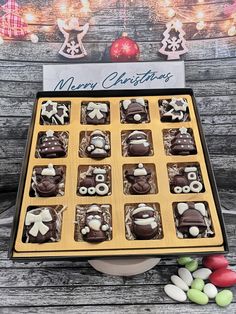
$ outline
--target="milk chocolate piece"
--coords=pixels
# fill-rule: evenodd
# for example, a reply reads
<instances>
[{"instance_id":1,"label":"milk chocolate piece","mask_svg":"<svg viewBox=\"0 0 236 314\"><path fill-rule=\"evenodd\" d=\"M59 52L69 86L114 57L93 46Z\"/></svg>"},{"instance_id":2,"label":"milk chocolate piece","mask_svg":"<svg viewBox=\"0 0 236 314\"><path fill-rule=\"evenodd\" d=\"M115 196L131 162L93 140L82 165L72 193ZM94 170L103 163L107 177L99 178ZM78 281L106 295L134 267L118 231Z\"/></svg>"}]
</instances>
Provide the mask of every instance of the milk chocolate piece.
<instances>
[{"instance_id":1,"label":"milk chocolate piece","mask_svg":"<svg viewBox=\"0 0 236 314\"><path fill-rule=\"evenodd\" d=\"M180 232L184 235L188 237L197 237L203 233L207 228L207 226L204 217L208 216L207 215L206 209L204 203L198 203L188 202L186 203L177 203L176 213L177 213L178 224L177 227Z\"/></svg>"},{"instance_id":2,"label":"milk chocolate piece","mask_svg":"<svg viewBox=\"0 0 236 314\"><path fill-rule=\"evenodd\" d=\"M42 104L41 115L41 120L42 124L48 124L63 125L68 122L69 122L69 111L68 106L62 103L58 103L54 101L48 100Z\"/></svg>"},{"instance_id":3,"label":"milk chocolate piece","mask_svg":"<svg viewBox=\"0 0 236 314\"><path fill-rule=\"evenodd\" d=\"M81 233L83 236L84 241L97 243L102 242L108 239L108 234L111 230L111 226L105 221L102 208L98 205L96 204L92 204L94 205L89 206L85 214L85 222L83 228L81 229Z\"/></svg>"},{"instance_id":4,"label":"milk chocolate piece","mask_svg":"<svg viewBox=\"0 0 236 314\"><path fill-rule=\"evenodd\" d=\"M144 99L142 98L136 98L138 99L123 100L122 103L122 109L124 117L125 122L130 123L139 123L146 122L148 121L148 117L147 104L146 104Z\"/></svg>"},{"instance_id":5,"label":"milk chocolate piece","mask_svg":"<svg viewBox=\"0 0 236 314\"><path fill-rule=\"evenodd\" d=\"M157 217L155 211L151 206L147 206L146 204L139 204L138 207L133 210L131 214L132 220L132 227L131 229L133 234L135 235L136 239L144 240L153 238L158 234L158 230Z\"/></svg>"},{"instance_id":6,"label":"milk chocolate piece","mask_svg":"<svg viewBox=\"0 0 236 314\"><path fill-rule=\"evenodd\" d=\"M150 154L150 144L148 140L148 137L146 133L142 131L132 131L134 132L130 133L126 140L128 145L128 149L127 149L129 157L130 156L145 156Z\"/></svg>"},{"instance_id":7,"label":"milk chocolate piece","mask_svg":"<svg viewBox=\"0 0 236 314\"><path fill-rule=\"evenodd\" d=\"M189 120L188 108L188 104L186 100L182 98L176 98L172 97L171 101L163 100L161 102L161 121L164 122L176 122L185 121Z\"/></svg>"},{"instance_id":8,"label":"milk chocolate piece","mask_svg":"<svg viewBox=\"0 0 236 314\"><path fill-rule=\"evenodd\" d=\"M110 149L110 145L108 137L106 133L102 131L98 130L94 130L90 135L89 141L89 145L87 146L86 151L89 157L93 158L97 158L99 159L107 157L109 154Z\"/></svg>"},{"instance_id":9,"label":"milk chocolate piece","mask_svg":"<svg viewBox=\"0 0 236 314\"><path fill-rule=\"evenodd\" d=\"M64 172L63 168L62 167L58 167L54 168L52 164L49 164L48 167L36 167L34 170L32 178L32 188L34 192L34 196L47 197L57 196L65 193L62 189L64 189L64 183L62 183Z\"/></svg>"},{"instance_id":10,"label":"milk chocolate piece","mask_svg":"<svg viewBox=\"0 0 236 314\"><path fill-rule=\"evenodd\" d=\"M66 149L62 141L54 132L50 130L46 132L46 136L44 135L40 138L39 151L39 153L40 157L45 158L53 158L64 157L66 154Z\"/></svg>"},{"instance_id":11,"label":"milk chocolate piece","mask_svg":"<svg viewBox=\"0 0 236 314\"><path fill-rule=\"evenodd\" d=\"M171 154L176 155L185 155L196 154L197 152L194 140L190 133L188 131L185 127L181 127L176 133L173 140L171 141L171 145L170 150Z\"/></svg>"},{"instance_id":12,"label":"milk chocolate piece","mask_svg":"<svg viewBox=\"0 0 236 314\"><path fill-rule=\"evenodd\" d=\"M175 175L172 179L171 182L171 190L175 193L177 194L182 193L191 193L189 192L197 193L201 192L203 190L203 186L201 182L199 181L198 176L198 172L197 167L193 166L186 166L188 167L184 167L180 170L180 174Z\"/></svg>"},{"instance_id":13,"label":"milk chocolate piece","mask_svg":"<svg viewBox=\"0 0 236 314\"><path fill-rule=\"evenodd\" d=\"M97 125L99 124L103 124L107 123L108 118L109 110L108 104L103 102L89 102L86 106L86 123L89 124Z\"/></svg>"},{"instance_id":14,"label":"milk chocolate piece","mask_svg":"<svg viewBox=\"0 0 236 314\"><path fill-rule=\"evenodd\" d=\"M133 169L132 171L128 170L126 170L125 175L126 179L131 183L130 192L132 194L147 194L150 192L151 188L149 181L151 177L151 172L144 167L143 164L139 163L137 168Z\"/></svg>"},{"instance_id":15,"label":"milk chocolate piece","mask_svg":"<svg viewBox=\"0 0 236 314\"><path fill-rule=\"evenodd\" d=\"M57 213L55 209L51 207L41 207L31 210L26 213L25 224L26 243L41 243L54 241L58 241L59 236L58 223L58 217Z\"/></svg>"}]
</instances>

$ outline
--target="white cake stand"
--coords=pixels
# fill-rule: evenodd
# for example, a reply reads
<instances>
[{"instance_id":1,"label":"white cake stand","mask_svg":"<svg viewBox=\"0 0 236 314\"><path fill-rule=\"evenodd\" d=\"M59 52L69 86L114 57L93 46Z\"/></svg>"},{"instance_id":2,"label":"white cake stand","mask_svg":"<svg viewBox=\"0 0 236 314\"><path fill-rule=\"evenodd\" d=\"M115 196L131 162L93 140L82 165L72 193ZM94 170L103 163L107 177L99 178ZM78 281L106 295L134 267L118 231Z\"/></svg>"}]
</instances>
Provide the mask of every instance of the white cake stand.
<instances>
[{"instance_id":1,"label":"white cake stand","mask_svg":"<svg viewBox=\"0 0 236 314\"><path fill-rule=\"evenodd\" d=\"M111 275L124 276L131 276L139 274L145 272L150 269L157 265L160 261L162 259L158 258L154 258L134 257L127 258L123 257L119 257L121 258L104 258L94 259L88 260L89 264L95 269L100 272Z\"/></svg>"}]
</instances>

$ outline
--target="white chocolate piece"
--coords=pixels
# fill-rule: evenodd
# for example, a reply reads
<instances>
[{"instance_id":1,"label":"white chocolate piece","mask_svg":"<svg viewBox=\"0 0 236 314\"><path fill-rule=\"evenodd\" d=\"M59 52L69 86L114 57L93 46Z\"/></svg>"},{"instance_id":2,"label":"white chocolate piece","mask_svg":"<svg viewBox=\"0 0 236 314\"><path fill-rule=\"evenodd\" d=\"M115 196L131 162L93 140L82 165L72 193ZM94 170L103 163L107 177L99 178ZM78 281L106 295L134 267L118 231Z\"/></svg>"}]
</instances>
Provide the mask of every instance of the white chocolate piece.
<instances>
[{"instance_id":1,"label":"white chocolate piece","mask_svg":"<svg viewBox=\"0 0 236 314\"><path fill-rule=\"evenodd\" d=\"M192 192L198 193L202 190L203 186L201 182L197 181L194 181L190 183L190 188ZM202 214L204 217L206 213L205 208L204 210L200 209L202 210L199 210ZM195 208L196 210L196 207Z\"/></svg>"},{"instance_id":2,"label":"white chocolate piece","mask_svg":"<svg viewBox=\"0 0 236 314\"><path fill-rule=\"evenodd\" d=\"M141 115L139 114L135 114L133 118L134 118L135 121L140 121L141 119Z\"/></svg>"},{"instance_id":3,"label":"white chocolate piece","mask_svg":"<svg viewBox=\"0 0 236 314\"><path fill-rule=\"evenodd\" d=\"M106 195L108 193L109 189L108 185L104 183L100 183L96 185L95 190L98 195Z\"/></svg>"},{"instance_id":4,"label":"white chocolate piece","mask_svg":"<svg viewBox=\"0 0 236 314\"><path fill-rule=\"evenodd\" d=\"M185 167L184 170L184 172L196 172L197 170L197 168L195 167Z\"/></svg>"},{"instance_id":5,"label":"white chocolate piece","mask_svg":"<svg viewBox=\"0 0 236 314\"><path fill-rule=\"evenodd\" d=\"M185 186L182 188L184 194L185 193L189 193L190 191L190 187L189 186Z\"/></svg>"},{"instance_id":6,"label":"white chocolate piece","mask_svg":"<svg viewBox=\"0 0 236 314\"><path fill-rule=\"evenodd\" d=\"M136 98L136 102L145 107L146 106L144 98L139 97L141 98Z\"/></svg>"},{"instance_id":7,"label":"white chocolate piece","mask_svg":"<svg viewBox=\"0 0 236 314\"><path fill-rule=\"evenodd\" d=\"M198 227L194 226L193 226L189 228L189 234L193 236L194 237L198 236L199 232L200 232Z\"/></svg>"},{"instance_id":8,"label":"white chocolate piece","mask_svg":"<svg viewBox=\"0 0 236 314\"><path fill-rule=\"evenodd\" d=\"M200 212L203 216L207 216L206 213L206 209L204 203L195 203L194 208Z\"/></svg>"},{"instance_id":9,"label":"white chocolate piece","mask_svg":"<svg viewBox=\"0 0 236 314\"><path fill-rule=\"evenodd\" d=\"M123 104L123 108L126 110L131 103L131 100L127 99L128 100L124 100L122 106Z\"/></svg>"},{"instance_id":10,"label":"white chocolate piece","mask_svg":"<svg viewBox=\"0 0 236 314\"><path fill-rule=\"evenodd\" d=\"M95 187L89 187L88 190L88 194L90 195L94 195L96 191Z\"/></svg>"},{"instance_id":11,"label":"white chocolate piece","mask_svg":"<svg viewBox=\"0 0 236 314\"><path fill-rule=\"evenodd\" d=\"M184 203L178 203L177 205L177 209L180 216L181 215L189 208L188 204Z\"/></svg>"},{"instance_id":12,"label":"white chocolate piece","mask_svg":"<svg viewBox=\"0 0 236 314\"><path fill-rule=\"evenodd\" d=\"M48 164L48 167L43 169L41 173L41 175L48 176L55 176L56 174L55 170L52 164L50 164L52 163Z\"/></svg>"},{"instance_id":13,"label":"white chocolate piece","mask_svg":"<svg viewBox=\"0 0 236 314\"><path fill-rule=\"evenodd\" d=\"M86 187L81 187L79 188L79 192L82 196L83 195L87 194L88 190Z\"/></svg>"},{"instance_id":14,"label":"white chocolate piece","mask_svg":"<svg viewBox=\"0 0 236 314\"><path fill-rule=\"evenodd\" d=\"M182 187L178 186L176 186L175 188L174 186L174 191L176 194L180 194L183 190Z\"/></svg>"}]
</instances>

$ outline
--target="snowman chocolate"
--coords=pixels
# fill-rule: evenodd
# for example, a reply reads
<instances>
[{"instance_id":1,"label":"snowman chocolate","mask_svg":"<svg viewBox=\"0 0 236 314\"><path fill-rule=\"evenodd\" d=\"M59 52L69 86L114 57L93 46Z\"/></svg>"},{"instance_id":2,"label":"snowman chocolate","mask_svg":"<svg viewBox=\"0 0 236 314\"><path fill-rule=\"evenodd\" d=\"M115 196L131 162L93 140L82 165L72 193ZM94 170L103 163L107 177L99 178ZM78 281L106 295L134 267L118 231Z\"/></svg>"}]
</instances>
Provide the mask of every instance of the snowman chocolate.
<instances>
[{"instance_id":1,"label":"snowman chocolate","mask_svg":"<svg viewBox=\"0 0 236 314\"><path fill-rule=\"evenodd\" d=\"M108 120L109 108L107 103L99 102L89 102L86 106L86 123L89 124L97 125L99 124L103 124L107 123Z\"/></svg>"},{"instance_id":2,"label":"snowman chocolate","mask_svg":"<svg viewBox=\"0 0 236 314\"><path fill-rule=\"evenodd\" d=\"M188 121L189 119L188 108L188 104L186 100L182 98L176 98L172 97L171 101L164 100L160 101L161 121L164 122L173 122Z\"/></svg>"},{"instance_id":3,"label":"snowman chocolate","mask_svg":"<svg viewBox=\"0 0 236 314\"><path fill-rule=\"evenodd\" d=\"M185 155L196 154L197 152L195 142L191 134L189 133L187 128L183 127L181 127L175 134L173 140L172 138L171 144L170 151L172 155Z\"/></svg>"},{"instance_id":4,"label":"snowman chocolate","mask_svg":"<svg viewBox=\"0 0 236 314\"><path fill-rule=\"evenodd\" d=\"M176 211L176 215L178 220L177 228L179 232L183 234L184 237L198 237L200 236L206 231L207 227L206 220L205 222L205 217L207 217L207 213L206 208L204 203L200 203L188 202L186 203L177 203Z\"/></svg>"},{"instance_id":5,"label":"snowman chocolate","mask_svg":"<svg viewBox=\"0 0 236 314\"><path fill-rule=\"evenodd\" d=\"M49 130L44 134L42 135L39 140L39 147L38 152L39 150L39 156L43 158L53 158L64 157L66 154L66 148L62 138L51 130Z\"/></svg>"},{"instance_id":6,"label":"snowman chocolate","mask_svg":"<svg viewBox=\"0 0 236 314\"><path fill-rule=\"evenodd\" d=\"M154 208L145 204L140 204L131 212L132 224L131 229L136 239L145 240L154 238L158 233L158 225L156 213Z\"/></svg>"},{"instance_id":7,"label":"snowman chocolate","mask_svg":"<svg viewBox=\"0 0 236 314\"><path fill-rule=\"evenodd\" d=\"M128 123L139 123L148 122L148 113L147 104L143 98L138 98L134 99L130 99L124 100L123 99L121 107L123 119L121 119Z\"/></svg>"},{"instance_id":8,"label":"snowman chocolate","mask_svg":"<svg viewBox=\"0 0 236 314\"><path fill-rule=\"evenodd\" d=\"M150 143L148 139L148 135L145 132L136 130L131 133L128 136L126 140L128 146L127 147L127 151L129 156L146 156L150 154Z\"/></svg>"},{"instance_id":9,"label":"snowman chocolate","mask_svg":"<svg viewBox=\"0 0 236 314\"><path fill-rule=\"evenodd\" d=\"M63 125L69 122L69 112L68 105L67 105L63 103L59 103L54 101L49 100L43 103L42 102L41 117L41 123L44 124L59 125Z\"/></svg>"},{"instance_id":10,"label":"snowman chocolate","mask_svg":"<svg viewBox=\"0 0 236 314\"><path fill-rule=\"evenodd\" d=\"M40 207L29 211L26 213L25 222L25 228L24 230L26 238L26 243L37 243L54 242L59 240L59 219L58 215L56 211L53 207Z\"/></svg>"},{"instance_id":11,"label":"snowman chocolate","mask_svg":"<svg viewBox=\"0 0 236 314\"><path fill-rule=\"evenodd\" d=\"M147 194L150 192L151 188L149 181L151 177L151 171L145 168L141 162L140 164L138 164L137 168L130 170L126 170L125 173L125 177L131 184L130 188L129 190L131 194Z\"/></svg>"},{"instance_id":12,"label":"snowman chocolate","mask_svg":"<svg viewBox=\"0 0 236 314\"><path fill-rule=\"evenodd\" d=\"M64 171L62 167L58 167L54 168L52 164L49 164L48 167L35 167L33 173L31 186L33 191L34 196L45 197L51 197L55 196L64 195Z\"/></svg>"},{"instance_id":13,"label":"snowman chocolate","mask_svg":"<svg viewBox=\"0 0 236 314\"><path fill-rule=\"evenodd\" d=\"M108 234L112 229L109 223L105 221L103 212L102 207L96 204L93 204L89 206L90 207L86 210L85 217L85 222L81 230L81 233L83 236L84 241L95 243L103 242L104 241L108 239Z\"/></svg>"},{"instance_id":14,"label":"snowman chocolate","mask_svg":"<svg viewBox=\"0 0 236 314\"><path fill-rule=\"evenodd\" d=\"M90 135L89 139L89 143L87 147L86 148L86 152L89 157L99 159L104 158L109 156L110 149L110 145L108 136L105 132L98 130L94 130Z\"/></svg>"},{"instance_id":15,"label":"snowman chocolate","mask_svg":"<svg viewBox=\"0 0 236 314\"><path fill-rule=\"evenodd\" d=\"M198 193L202 191L203 189L203 185L199 180L198 178L199 176L197 167L193 166L187 166L180 169L180 173L173 176L171 180L171 190L172 192L177 194L182 193Z\"/></svg>"}]
</instances>

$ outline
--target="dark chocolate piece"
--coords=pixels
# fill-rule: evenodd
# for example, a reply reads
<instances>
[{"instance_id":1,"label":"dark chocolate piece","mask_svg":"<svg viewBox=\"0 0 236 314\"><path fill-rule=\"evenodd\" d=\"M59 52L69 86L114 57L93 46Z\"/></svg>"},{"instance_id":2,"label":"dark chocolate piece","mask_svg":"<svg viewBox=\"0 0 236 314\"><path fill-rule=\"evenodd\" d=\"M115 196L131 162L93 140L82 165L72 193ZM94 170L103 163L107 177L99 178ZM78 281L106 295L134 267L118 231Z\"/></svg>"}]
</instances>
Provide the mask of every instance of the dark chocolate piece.
<instances>
[{"instance_id":1,"label":"dark chocolate piece","mask_svg":"<svg viewBox=\"0 0 236 314\"><path fill-rule=\"evenodd\" d=\"M146 133L141 131L132 131L134 132L130 133L126 140L128 145L128 155L131 156L144 156L149 155L150 151L150 144L148 140L148 137Z\"/></svg>"},{"instance_id":2,"label":"dark chocolate piece","mask_svg":"<svg viewBox=\"0 0 236 314\"><path fill-rule=\"evenodd\" d=\"M196 149L195 143L193 138L186 128L185 127L181 127L177 132L174 137L174 138L171 142L170 152L174 155L185 155L196 154L197 150Z\"/></svg>"},{"instance_id":3,"label":"dark chocolate piece","mask_svg":"<svg viewBox=\"0 0 236 314\"><path fill-rule=\"evenodd\" d=\"M58 167L55 169L52 164L49 164L47 168L43 167L36 167L34 170L32 178L32 188L34 192L34 196L47 197L51 197L61 195L65 194L64 193L61 188L64 188L64 183L62 183L64 172L63 168L62 167Z\"/></svg>"},{"instance_id":4,"label":"dark chocolate piece","mask_svg":"<svg viewBox=\"0 0 236 314\"><path fill-rule=\"evenodd\" d=\"M26 242L29 243L41 243L54 241L58 241L58 217L57 213L54 208L50 207L41 207L28 211L26 214L25 222L25 226Z\"/></svg>"},{"instance_id":5,"label":"dark chocolate piece","mask_svg":"<svg viewBox=\"0 0 236 314\"><path fill-rule=\"evenodd\" d=\"M111 230L111 226L104 220L103 210L102 210L101 206L94 204L87 209L85 216L85 223L82 229L81 230L81 234L83 235L83 239L88 242L102 242L108 239L108 234Z\"/></svg>"},{"instance_id":6,"label":"dark chocolate piece","mask_svg":"<svg viewBox=\"0 0 236 314\"><path fill-rule=\"evenodd\" d=\"M96 195L103 196L108 194L110 189L108 183L108 174L106 169L98 167L92 168L90 167L87 174L86 175L83 179L79 181L78 191L80 195L87 195L91 196Z\"/></svg>"},{"instance_id":7,"label":"dark chocolate piece","mask_svg":"<svg viewBox=\"0 0 236 314\"><path fill-rule=\"evenodd\" d=\"M166 122L174 122L187 121L189 117L188 114L188 104L186 100L182 98L172 98L170 102L166 100L161 101L161 109L162 107L161 116L161 121Z\"/></svg>"},{"instance_id":8,"label":"dark chocolate piece","mask_svg":"<svg viewBox=\"0 0 236 314\"><path fill-rule=\"evenodd\" d=\"M99 124L103 124L107 123L108 116L109 112L109 108L107 104L105 103L93 102L89 102L86 107L86 123L89 124L97 125Z\"/></svg>"},{"instance_id":9,"label":"dark chocolate piece","mask_svg":"<svg viewBox=\"0 0 236 314\"><path fill-rule=\"evenodd\" d=\"M151 172L144 167L143 164L139 163L137 168L133 169L132 171L126 170L125 175L126 179L131 183L130 192L132 194L147 194L150 192L151 188L149 181L151 177Z\"/></svg>"},{"instance_id":10,"label":"dark chocolate piece","mask_svg":"<svg viewBox=\"0 0 236 314\"><path fill-rule=\"evenodd\" d=\"M55 135L53 131L50 130L46 132L46 136L43 136L40 140L39 151L40 157L45 158L53 158L64 157L66 154L66 150L62 141L57 135Z\"/></svg>"},{"instance_id":11,"label":"dark chocolate piece","mask_svg":"<svg viewBox=\"0 0 236 314\"><path fill-rule=\"evenodd\" d=\"M138 99L123 100L122 103L122 108L125 122L130 123L138 123L147 122L148 118L147 105L145 102L146 101L142 98L136 98Z\"/></svg>"},{"instance_id":12,"label":"dark chocolate piece","mask_svg":"<svg viewBox=\"0 0 236 314\"><path fill-rule=\"evenodd\" d=\"M157 234L158 232L158 228L157 219L155 211L152 207L148 206L145 204L139 204L138 207L133 210L131 214L132 220L132 225L131 229L136 238L141 240L154 238Z\"/></svg>"},{"instance_id":13,"label":"dark chocolate piece","mask_svg":"<svg viewBox=\"0 0 236 314\"><path fill-rule=\"evenodd\" d=\"M63 125L69 121L69 111L68 107L64 104L55 102L55 101L48 100L48 101L43 103L42 105L41 116L41 120L43 123L44 124L48 124Z\"/></svg>"},{"instance_id":14,"label":"dark chocolate piece","mask_svg":"<svg viewBox=\"0 0 236 314\"><path fill-rule=\"evenodd\" d=\"M184 235L188 237L196 237L202 234L207 228L207 226L204 217L207 217L207 214L206 209L204 203L197 203L189 202L187 203L178 203L176 208L178 223L177 227L179 231L180 232Z\"/></svg>"},{"instance_id":15,"label":"dark chocolate piece","mask_svg":"<svg viewBox=\"0 0 236 314\"><path fill-rule=\"evenodd\" d=\"M198 180L198 172L197 167L193 166L189 166L187 167L183 167L180 172L180 174L175 175L171 181L171 187L174 193L178 194L181 193L190 193L188 192L198 193L202 191L203 187L202 183Z\"/></svg>"},{"instance_id":16,"label":"dark chocolate piece","mask_svg":"<svg viewBox=\"0 0 236 314\"><path fill-rule=\"evenodd\" d=\"M98 130L94 130L90 135L89 141L89 145L87 146L86 151L89 157L94 158L98 158L98 159L107 157L109 154L110 149L110 145L107 134L105 132Z\"/></svg>"}]
</instances>

